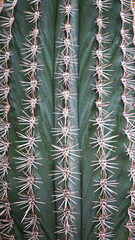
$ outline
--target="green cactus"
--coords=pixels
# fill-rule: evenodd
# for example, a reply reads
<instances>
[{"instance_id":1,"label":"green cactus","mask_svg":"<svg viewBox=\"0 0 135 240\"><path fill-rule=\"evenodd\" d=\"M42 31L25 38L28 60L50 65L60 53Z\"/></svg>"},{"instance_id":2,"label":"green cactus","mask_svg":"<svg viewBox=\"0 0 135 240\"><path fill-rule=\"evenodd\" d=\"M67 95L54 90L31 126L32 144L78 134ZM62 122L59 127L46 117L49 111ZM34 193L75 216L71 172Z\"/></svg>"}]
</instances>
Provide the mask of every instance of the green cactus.
<instances>
[{"instance_id":1,"label":"green cactus","mask_svg":"<svg viewBox=\"0 0 135 240\"><path fill-rule=\"evenodd\" d=\"M135 117L134 73L135 17L135 2L131 0L74 0L2 0L0 4L0 239L20 240L27 239L36 240L40 239L49 240L92 240L96 239L103 240L113 239L128 240L134 239L135 229L135 200L134 193L135 175L134 171Z\"/></svg>"}]
</instances>

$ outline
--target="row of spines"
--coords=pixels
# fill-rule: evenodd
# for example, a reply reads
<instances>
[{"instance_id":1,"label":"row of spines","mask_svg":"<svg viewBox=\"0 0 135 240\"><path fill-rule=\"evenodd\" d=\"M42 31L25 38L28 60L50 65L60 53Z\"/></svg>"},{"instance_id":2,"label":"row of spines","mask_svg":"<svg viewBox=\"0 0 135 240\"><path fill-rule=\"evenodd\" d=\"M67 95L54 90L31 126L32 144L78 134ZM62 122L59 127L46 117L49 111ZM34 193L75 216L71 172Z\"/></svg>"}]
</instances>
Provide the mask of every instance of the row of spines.
<instances>
[{"instance_id":1,"label":"row of spines","mask_svg":"<svg viewBox=\"0 0 135 240\"><path fill-rule=\"evenodd\" d=\"M96 20L98 31L96 35L96 39L98 43L98 48L93 51L94 56L97 60L96 67L92 67L89 69L95 72L94 76L96 77L94 89L98 93L98 98L96 102L96 106L98 110L97 115L94 120L91 120L96 127L98 131L94 138L91 137L91 143L93 146L93 148L98 148L96 156L97 160L93 161L94 172L99 169L100 173L100 177L99 180L93 180L96 182L92 185L96 187L95 193L100 190L99 201L95 201L96 205L94 208L98 207L97 216L94 221L98 230L98 233L96 233L98 239L109 239L113 237L112 231L113 227L111 220L111 216L114 210L118 209L113 205L115 201L114 196L117 193L113 190L117 185L117 181L112 179L115 173L114 170L117 169L116 162L115 164L116 157L110 157L114 151L115 147L114 145L116 141L115 139L117 136L113 134L113 130L112 130L114 126L112 118L111 119L112 112L109 113L106 109L110 104L104 100L109 96L110 90L110 85L112 82L110 81L111 73L110 67L111 65L109 62L110 55L109 50L106 46L110 43L109 37L109 33L105 31L108 25L108 18L104 17L104 12L108 10L111 6L111 0L95 0L94 3L98 11L98 16Z\"/></svg>"},{"instance_id":2,"label":"row of spines","mask_svg":"<svg viewBox=\"0 0 135 240\"><path fill-rule=\"evenodd\" d=\"M53 153L54 160L58 160L56 165L56 169L52 174L56 183L57 187L54 195L55 199L54 201L58 202L57 207L58 205L57 211L59 222L56 233L61 235L62 233L64 239L67 240L76 233L75 222L76 217L75 216L77 213L72 209L77 205L76 200L80 198L77 195L77 191L72 190L72 186L76 186L76 182L78 179L79 173L75 170L77 166L75 164L76 158L80 157L77 152L80 151L75 147L79 144L76 144L74 139L77 134L78 130L72 123L72 111L73 111L70 107L70 102L74 100L76 94L70 86L72 85L74 80L76 80L77 76L74 72L74 67L77 63L76 55L74 48L78 46L75 43L77 39L72 37L73 27L71 23L71 19L75 14L77 10L77 6L75 2L71 4L69 0L68 0L60 5L60 11L65 17L65 21L61 27L62 31L62 38L59 38L57 42L57 48L60 48L60 53L57 58L56 61L59 67L59 71L56 75L56 80L59 79L60 88L56 94L56 95L61 101L59 108L56 108L58 117L57 122L58 126L53 129L54 136L58 137L57 138L57 144L53 145L54 149L54 155Z\"/></svg>"},{"instance_id":3,"label":"row of spines","mask_svg":"<svg viewBox=\"0 0 135 240\"><path fill-rule=\"evenodd\" d=\"M121 65L123 69L123 74L121 80L122 83L124 88L123 90L122 99L124 107L123 115L125 118L126 122L126 126L124 130L129 142L128 146L126 148L127 154L129 155L130 165L130 180L132 180L132 186L129 193L128 197L131 197L131 203L128 209L128 214L129 218L128 221L125 226L129 231L129 239L133 239L135 231L135 227L134 220L135 220L134 215L135 206L134 201L134 184L135 180L134 173L135 168L134 159L134 143L135 121L134 116L135 114L134 109L135 111L134 104L134 83L135 85L134 78L134 56L135 52L134 45L134 27L133 30L133 38L129 31L131 31L133 24L133 9L132 0L130 1L121 0L121 10L120 14L122 22L121 35L121 39L122 39L120 47L123 55L123 58L121 62Z\"/></svg>"},{"instance_id":4,"label":"row of spines","mask_svg":"<svg viewBox=\"0 0 135 240\"><path fill-rule=\"evenodd\" d=\"M32 25L32 29L26 38L22 52L23 57L21 65L23 67L22 71L24 74L24 80L20 82L24 88L26 98L22 100L24 107L22 116L18 117L19 124L23 126L22 131L17 133L20 138L18 142L17 151L20 156L17 158L17 170L21 171L21 176L17 177L18 183L19 193L18 193L20 200L15 204L25 210L24 211L22 222L24 225L25 238L35 240L42 236L41 235L39 229L40 221L38 217L39 205L44 203L36 196L35 191L36 189L40 189L41 179L35 176L35 170L39 168L40 162L39 153L37 153L38 143L40 141L40 137L36 135L36 127L38 123L38 116L36 116L36 109L38 102L37 90L40 82L38 78L38 70L42 70L41 66L37 59L37 54L40 53L40 47L38 43L39 31L38 25L38 21L41 15L39 7L40 5L40 0L34 0L30 1L31 11L25 11L27 21Z\"/></svg>"},{"instance_id":5,"label":"row of spines","mask_svg":"<svg viewBox=\"0 0 135 240\"><path fill-rule=\"evenodd\" d=\"M14 9L17 3L17 0L8 0L6 4L2 0L0 12L1 11L3 10L4 16L0 17L1 22L2 32L0 35L0 43L1 47L0 54L0 63L1 61L0 68L0 236L5 239L15 239L14 233L13 230L14 221L11 215L11 204L8 198L8 191L10 190L9 183L7 178L8 172L10 169L10 164L8 154L9 147L10 143L9 142L8 133L10 129L10 124L8 120L8 114L10 110L10 105L8 97L9 97L10 86L9 85L9 78L12 71L9 67L9 63L11 56L10 43L13 37L12 32L12 27L14 23Z\"/></svg>"}]
</instances>

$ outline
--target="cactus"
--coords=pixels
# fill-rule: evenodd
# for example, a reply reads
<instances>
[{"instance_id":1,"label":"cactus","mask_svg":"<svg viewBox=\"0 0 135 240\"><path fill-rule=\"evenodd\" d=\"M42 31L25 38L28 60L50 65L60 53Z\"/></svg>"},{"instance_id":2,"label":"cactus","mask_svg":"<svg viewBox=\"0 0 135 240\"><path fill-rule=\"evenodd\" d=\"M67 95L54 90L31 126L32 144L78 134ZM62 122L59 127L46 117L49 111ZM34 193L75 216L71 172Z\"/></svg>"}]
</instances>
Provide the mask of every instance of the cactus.
<instances>
[{"instance_id":1,"label":"cactus","mask_svg":"<svg viewBox=\"0 0 135 240\"><path fill-rule=\"evenodd\" d=\"M134 93L135 85L134 75L135 35L135 0L129 0L35 0L0 0L0 7L0 239L20 240L27 239L36 240L40 239L49 240L92 240L96 239L103 240L115 239L130 240L135 238L135 199L134 195L135 173L134 155L135 133L135 97Z\"/></svg>"}]
</instances>

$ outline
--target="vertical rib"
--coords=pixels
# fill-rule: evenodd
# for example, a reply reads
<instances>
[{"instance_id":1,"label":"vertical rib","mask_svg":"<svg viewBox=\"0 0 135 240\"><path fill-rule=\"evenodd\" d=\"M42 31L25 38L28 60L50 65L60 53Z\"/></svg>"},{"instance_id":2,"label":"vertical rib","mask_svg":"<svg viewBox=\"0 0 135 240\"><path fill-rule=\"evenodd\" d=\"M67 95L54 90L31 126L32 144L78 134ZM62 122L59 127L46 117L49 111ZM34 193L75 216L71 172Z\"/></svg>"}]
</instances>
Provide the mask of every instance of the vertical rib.
<instances>
[{"instance_id":1,"label":"vertical rib","mask_svg":"<svg viewBox=\"0 0 135 240\"><path fill-rule=\"evenodd\" d=\"M104 12L109 10L111 4L111 0L95 0L94 3L96 6L98 12L98 16L96 20L98 29L98 31L96 35L96 39L98 44L98 48L94 50L93 54L96 59L96 67L92 67L89 69L95 72L94 76L97 77L95 81L96 85L94 89L98 95L98 98L96 102L96 106L98 111L96 116L94 120L92 120L94 126L97 126L97 133L95 137L91 138L91 143L94 148L98 147L96 156L97 160L93 161L94 171L99 170L100 174L99 180L94 180L95 183L92 185L96 187L95 192L100 192L99 201L95 201L96 206L94 208L98 207L97 215L94 221L98 230L97 237L100 240L104 240L112 238L113 236L112 230L113 228L111 220L111 215L113 214L113 210L118 210L113 204L115 201L114 194L117 193L113 190L117 185L116 180L112 179L115 173L116 165L115 161L116 157L111 156L115 148L114 143L116 142L115 138L118 136L112 134L114 125L113 123L113 119L111 118L112 112L108 112L107 109L110 103L106 100L109 95L110 83L111 85L110 79L111 73L109 59L111 57L109 53L109 49L107 47L108 43L110 43L109 36L108 32L105 30L108 24L107 20L104 16Z\"/></svg>"},{"instance_id":2,"label":"vertical rib","mask_svg":"<svg viewBox=\"0 0 135 240\"><path fill-rule=\"evenodd\" d=\"M15 239L15 237L13 231L13 227L14 221L11 215L11 204L8 198L9 184L8 180L7 179L7 175L10 168L9 166L8 151L10 143L9 142L8 133L10 128L10 124L8 120L8 114L10 110L9 95L10 87L8 81L9 83L9 78L12 71L9 67L9 63L11 54L10 47L10 43L12 39L13 35L12 34L12 28L14 21L14 9L17 2L18 1L8 0L6 4L4 1L0 1L0 13L3 10L6 14L6 16L1 16L0 18L1 22L2 32L0 35L0 43L1 47L0 54L0 63L1 61L0 68L0 237L6 239Z\"/></svg>"},{"instance_id":3,"label":"vertical rib","mask_svg":"<svg viewBox=\"0 0 135 240\"><path fill-rule=\"evenodd\" d=\"M37 144L40 140L38 136L36 136L36 126L38 123L38 118L35 113L38 102L37 90L39 82L38 77L38 70L41 70L41 67L38 62L37 58L37 54L40 53L40 48L38 44L39 30L38 25L38 21L41 16L39 6L41 0L32 0L34 1L29 1L31 5L31 11L26 11L26 19L32 24L32 28L30 34L26 37L26 41L24 44L24 48L22 49L22 53L24 56L22 63L23 71L25 80L21 82L26 96L26 99L23 100L24 109L23 110L23 116L18 117L19 124L23 126L22 132L17 135L21 138L18 142L17 152L19 153L20 157L18 157L18 165L17 169L22 172L22 175L17 178L19 185L19 193L20 201L16 203L19 206L25 211L22 220L24 224L25 239L38 240L41 236L39 229L39 221L38 214L39 210L38 205L43 203L40 199L36 197L35 193L35 189L40 189L40 184L42 183L39 178L35 177L34 170L36 168L40 165L38 156L35 152L38 147Z\"/></svg>"},{"instance_id":4,"label":"vertical rib","mask_svg":"<svg viewBox=\"0 0 135 240\"><path fill-rule=\"evenodd\" d=\"M62 235L64 240L68 240L72 238L76 232L75 223L76 220L75 215L77 214L74 210L74 208L77 204L77 199L80 199L77 195L77 191L73 190L76 183L79 179L78 178L79 174L76 170L76 162L79 157L77 148L78 144L75 143L75 138L77 134L78 130L72 123L73 116L71 107L71 103L76 95L71 87L75 79L76 81L77 76L74 72L75 67L77 64L77 59L75 49L77 46L76 41L78 40L72 36L74 31L74 27L71 22L71 18L76 14L77 9L75 1L71 4L70 0L67 0L62 2L59 9L61 14L63 15L64 21L61 27L62 31L62 38L59 38L56 42L58 46L56 47L60 49L60 53L55 61L58 65L59 72L56 73L56 78L59 82L60 87L56 96L60 99L60 103L58 108L56 108L56 113L58 116L57 122L57 126L53 130L54 136L58 137L57 138L57 144L52 146L54 147L53 153L54 151L53 158L57 161L56 168L52 174L54 178L56 185L55 195L54 195L56 203L58 207L57 212L59 222L56 233L59 235Z\"/></svg>"},{"instance_id":5,"label":"vertical rib","mask_svg":"<svg viewBox=\"0 0 135 240\"><path fill-rule=\"evenodd\" d=\"M134 42L134 36L133 39L130 33L131 27L132 29L133 17L131 11L131 3L132 1L121 0L121 10L120 14L122 22L121 35L122 41L120 47L122 51L123 57L122 62L121 60L121 65L123 69L123 74L121 80L121 81L123 85L123 90L122 99L124 107L123 115L126 121L126 126L124 130L128 140L128 145L126 148L127 154L129 155L130 167L130 179L132 182L132 186L130 190L128 198L129 197L131 197L131 203L128 209L128 222L126 223L126 227L129 231L129 236L128 240L129 240L133 239L135 231L134 217L135 205L135 193L134 195L135 187L135 179L134 175L135 167L134 149L135 133L135 120L134 115L135 117L134 109L135 111L134 104L135 99L134 96L134 86L135 80L133 79L134 73L134 57L135 51L133 46Z\"/></svg>"}]
</instances>

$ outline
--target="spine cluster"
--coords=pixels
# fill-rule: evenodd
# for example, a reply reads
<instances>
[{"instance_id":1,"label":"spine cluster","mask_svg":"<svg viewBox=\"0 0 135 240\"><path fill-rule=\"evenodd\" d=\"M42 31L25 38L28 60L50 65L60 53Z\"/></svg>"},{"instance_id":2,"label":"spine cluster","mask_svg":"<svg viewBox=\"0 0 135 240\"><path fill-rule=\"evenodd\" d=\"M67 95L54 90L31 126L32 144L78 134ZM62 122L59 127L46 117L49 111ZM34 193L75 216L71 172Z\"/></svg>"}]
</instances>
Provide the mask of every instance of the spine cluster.
<instances>
[{"instance_id":1,"label":"spine cluster","mask_svg":"<svg viewBox=\"0 0 135 240\"><path fill-rule=\"evenodd\" d=\"M126 227L129 231L129 240L134 239L135 233L135 146L135 104L134 91L135 87L134 72L134 65L135 47L134 49L135 43L135 3L133 0L129 1L125 0L121 0L121 10L120 14L122 22L121 35L122 41L120 47L122 51L123 54L123 58L121 62L121 65L123 69L123 74L121 80L124 90L123 89L122 99L124 107L124 109L123 114L126 121L126 126L124 130L126 135L128 139L128 147L126 148L130 163L130 179L132 182L132 186L128 195L131 199L131 203L128 209L128 222L126 223ZM132 26L132 22L133 24L133 38L130 33Z\"/></svg>"},{"instance_id":2,"label":"spine cluster","mask_svg":"<svg viewBox=\"0 0 135 240\"><path fill-rule=\"evenodd\" d=\"M17 169L22 173L17 179L19 183L19 193L20 201L16 203L19 206L25 211L22 220L24 224L25 239L38 240L40 236L39 229L39 220L36 212L39 211L38 204L42 204L39 198L36 197L34 189L40 189L39 184L41 183L40 179L36 177L33 170L38 168L40 158L38 157L39 153L35 153L37 148L37 144L40 140L38 136L36 136L36 126L38 122L38 118L39 117L35 116L36 107L38 103L37 90L39 82L37 74L37 70L41 70L41 66L39 64L37 59L37 55L40 51L38 43L39 32L38 25L38 21L40 17L40 10L39 8L40 0L34 0L29 2L32 6L30 12L26 12L26 18L32 25L32 29L26 39L22 53L24 57L22 61L23 70L22 71L24 74L25 80L21 82L25 92L26 97L23 101L24 108L23 112L23 116L18 117L19 124L23 126L22 132L17 134L20 139L18 142L17 151L21 157L17 157L18 163Z\"/></svg>"},{"instance_id":3,"label":"spine cluster","mask_svg":"<svg viewBox=\"0 0 135 240\"><path fill-rule=\"evenodd\" d=\"M72 18L77 10L75 3L70 4L70 0L66 1L62 1L65 3L62 5L60 5L60 11L65 17L65 22L62 26L62 37L57 42L57 47L60 48L60 54L58 55L57 62L59 66L59 72L56 73L56 80L59 80L60 87L59 91L56 95L60 100L60 104L55 114L58 115L57 123L57 127L53 129L54 136L58 137L57 138L57 145L53 145L54 151L54 155L53 153L54 160L57 160L56 168L51 175L53 175L56 182L56 189L54 197L58 207L57 211L59 223L58 229L56 233L62 235L64 240L69 240L72 235L72 238L75 232L76 234L76 229L74 224L75 220L75 216L76 212L72 209L77 205L76 200L79 198L76 191L72 190L72 186L74 187L76 184L76 180L79 180L77 176L79 173L74 169L76 168L75 164L76 160L79 156L77 153L78 149L76 149L75 139L74 138L77 134L78 129L75 129L72 125L72 113L73 109L70 108L70 103L73 98L74 100L74 95L73 91L70 87L73 83L74 80L76 80L77 76L74 72L74 67L77 63L75 52L74 48L78 46L74 43L77 39L72 37L72 33L73 27L71 24L71 16Z\"/></svg>"},{"instance_id":4,"label":"spine cluster","mask_svg":"<svg viewBox=\"0 0 135 240\"><path fill-rule=\"evenodd\" d=\"M7 175L10 168L9 166L9 162L8 151L10 143L9 142L8 133L10 128L10 124L8 120L8 115L10 108L10 104L8 99L10 88L9 84L8 83L11 72L11 68L9 68L9 63L11 54L10 47L10 43L12 39L13 35L12 34L12 28L14 21L14 8L17 3L17 0L8 0L6 4L3 3L3 1L0 1L0 13L3 8L3 10L5 14L5 16L0 18L2 32L0 35L0 91L0 239L10 239L14 240L15 238L13 232L13 227L14 221L11 215L11 204L8 198L9 182L8 184Z\"/></svg>"},{"instance_id":5,"label":"spine cluster","mask_svg":"<svg viewBox=\"0 0 135 240\"><path fill-rule=\"evenodd\" d=\"M113 190L117 185L116 181L111 178L114 176L114 171L117 167L115 162L116 158L111 156L114 151L115 146L114 145L115 139L117 136L113 134L113 121L111 117L112 112L107 112L107 107L109 106L109 102L106 100L109 95L109 90L111 82L109 81L110 73L110 66L109 62L110 54L108 53L109 49L106 47L109 42L109 34L104 30L107 26L107 18L104 17L104 11L106 11L110 8L111 0L95 0L94 4L95 4L98 11L98 16L96 20L98 31L96 35L96 39L98 43L98 48L94 50L93 54L96 59L96 67L91 67L90 70L94 71L95 81L95 85L94 89L98 95L98 98L96 102L96 106L98 110L97 115L94 120L91 120L96 127L97 125L97 133L95 137L91 138L91 143L94 148L98 147L96 156L97 160L93 161L94 171L99 170L100 172L100 176L99 180L95 180L94 186L96 187L95 192L100 191L99 201L95 201L96 206L95 204L94 208L98 208L97 215L94 221L98 230L97 237L100 240L105 240L109 239L113 237L112 231L113 227L112 226L111 218L113 211L118 209L114 205L115 199L113 195L117 193Z\"/></svg>"}]
</instances>

